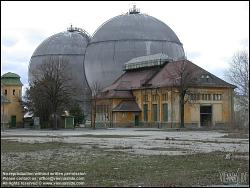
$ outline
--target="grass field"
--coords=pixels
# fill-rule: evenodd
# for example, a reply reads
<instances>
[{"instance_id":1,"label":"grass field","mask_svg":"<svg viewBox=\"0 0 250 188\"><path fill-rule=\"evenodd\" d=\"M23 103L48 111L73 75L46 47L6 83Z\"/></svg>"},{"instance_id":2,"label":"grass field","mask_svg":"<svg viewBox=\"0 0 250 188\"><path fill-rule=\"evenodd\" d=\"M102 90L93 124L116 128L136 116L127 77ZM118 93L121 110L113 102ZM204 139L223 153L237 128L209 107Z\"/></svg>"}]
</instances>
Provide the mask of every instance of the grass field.
<instances>
[{"instance_id":1,"label":"grass field","mask_svg":"<svg viewBox=\"0 0 250 188\"><path fill-rule=\"evenodd\" d=\"M231 172L244 173L249 171L249 160L242 158L226 160L225 157L228 153L224 152L216 152L200 154L171 156L165 155L139 155L131 154L121 151L130 148L114 147L112 151L99 147L95 145L90 148L84 147L84 144L78 144L57 142L35 143L23 143L1 139L1 178L3 172L81 172L86 173L84 180L84 186L174 186L190 186L221 185L220 172ZM245 156L250 153L234 153L231 155L238 155ZM241 184L249 184L249 177L246 182L241 182Z\"/></svg>"}]
</instances>

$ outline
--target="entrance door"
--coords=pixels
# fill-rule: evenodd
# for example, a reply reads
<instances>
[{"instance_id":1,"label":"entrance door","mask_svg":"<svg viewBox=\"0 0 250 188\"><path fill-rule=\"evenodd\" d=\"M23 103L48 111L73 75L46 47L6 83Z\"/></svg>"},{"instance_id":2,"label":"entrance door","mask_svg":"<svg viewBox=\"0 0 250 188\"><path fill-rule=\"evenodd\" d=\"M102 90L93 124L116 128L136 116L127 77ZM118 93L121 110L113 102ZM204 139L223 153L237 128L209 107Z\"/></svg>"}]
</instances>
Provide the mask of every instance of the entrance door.
<instances>
[{"instance_id":1,"label":"entrance door","mask_svg":"<svg viewBox=\"0 0 250 188\"><path fill-rule=\"evenodd\" d=\"M16 127L16 116L11 116L11 127Z\"/></svg>"},{"instance_id":2,"label":"entrance door","mask_svg":"<svg viewBox=\"0 0 250 188\"><path fill-rule=\"evenodd\" d=\"M138 126L139 124L139 116L137 115L135 115L135 126Z\"/></svg>"},{"instance_id":3,"label":"entrance door","mask_svg":"<svg viewBox=\"0 0 250 188\"><path fill-rule=\"evenodd\" d=\"M211 126L212 124L212 106L200 106L200 122L201 126Z\"/></svg>"}]
</instances>

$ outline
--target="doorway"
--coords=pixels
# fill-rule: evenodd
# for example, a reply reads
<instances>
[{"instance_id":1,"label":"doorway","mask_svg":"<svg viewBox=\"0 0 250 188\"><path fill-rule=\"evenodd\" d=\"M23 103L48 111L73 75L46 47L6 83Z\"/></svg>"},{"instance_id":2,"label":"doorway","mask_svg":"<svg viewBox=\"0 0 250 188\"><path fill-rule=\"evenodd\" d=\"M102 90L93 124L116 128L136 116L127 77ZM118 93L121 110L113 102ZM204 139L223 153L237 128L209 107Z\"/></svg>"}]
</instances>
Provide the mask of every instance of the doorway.
<instances>
[{"instance_id":1,"label":"doorway","mask_svg":"<svg viewBox=\"0 0 250 188\"><path fill-rule=\"evenodd\" d=\"M16 127L16 116L14 115L12 116L11 117L11 127Z\"/></svg>"},{"instance_id":2,"label":"doorway","mask_svg":"<svg viewBox=\"0 0 250 188\"><path fill-rule=\"evenodd\" d=\"M135 126L139 126L139 116L137 115L135 115Z\"/></svg>"},{"instance_id":3,"label":"doorway","mask_svg":"<svg viewBox=\"0 0 250 188\"><path fill-rule=\"evenodd\" d=\"M211 126L212 124L212 106L200 106L200 125L203 126Z\"/></svg>"}]
</instances>

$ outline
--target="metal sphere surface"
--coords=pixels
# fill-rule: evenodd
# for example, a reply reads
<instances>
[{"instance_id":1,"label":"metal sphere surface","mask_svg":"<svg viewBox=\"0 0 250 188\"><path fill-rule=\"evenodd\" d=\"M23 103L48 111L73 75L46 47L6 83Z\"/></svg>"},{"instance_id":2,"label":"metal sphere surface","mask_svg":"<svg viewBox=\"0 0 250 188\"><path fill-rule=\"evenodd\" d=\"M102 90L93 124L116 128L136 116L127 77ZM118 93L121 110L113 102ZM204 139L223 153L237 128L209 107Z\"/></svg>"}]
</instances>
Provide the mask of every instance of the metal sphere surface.
<instances>
[{"instance_id":1,"label":"metal sphere surface","mask_svg":"<svg viewBox=\"0 0 250 188\"><path fill-rule=\"evenodd\" d=\"M48 58L55 57L63 58L67 59L69 64L70 64L69 68L68 73L71 77L72 82L79 87L79 90L82 91L76 98L84 110L85 114L90 114L90 112L89 101L91 93L86 78L84 68L84 61L86 49L90 38L86 33L79 29L72 28L65 32L61 32L50 37L46 39L37 47L32 56L30 60L29 67L29 81L32 82L33 80L32 76L32 72Z\"/></svg>"},{"instance_id":2,"label":"metal sphere surface","mask_svg":"<svg viewBox=\"0 0 250 188\"><path fill-rule=\"evenodd\" d=\"M167 54L170 58L177 59L183 59L185 56L184 50L182 44L172 29L161 21L151 16L137 13L133 14L126 14L117 16L109 20L99 27L94 34L87 48L85 62L84 60L85 72L89 85L91 85L95 82L99 82L104 87L110 85L122 72L124 63L136 57L161 53Z\"/></svg>"}]
</instances>

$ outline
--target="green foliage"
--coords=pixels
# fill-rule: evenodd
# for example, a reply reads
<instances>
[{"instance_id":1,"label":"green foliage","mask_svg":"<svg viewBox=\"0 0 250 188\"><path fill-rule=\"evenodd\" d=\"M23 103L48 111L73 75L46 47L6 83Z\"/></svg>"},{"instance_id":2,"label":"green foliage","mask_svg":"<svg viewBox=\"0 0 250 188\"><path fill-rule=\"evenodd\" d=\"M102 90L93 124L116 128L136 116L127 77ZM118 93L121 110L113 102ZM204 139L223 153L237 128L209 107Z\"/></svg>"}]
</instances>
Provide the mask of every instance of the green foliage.
<instances>
[{"instance_id":1,"label":"green foliage","mask_svg":"<svg viewBox=\"0 0 250 188\"><path fill-rule=\"evenodd\" d=\"M42 122L41 125L41 129L47 129L51 127L49 123L50 122Z\"/></svg>"},{"instance_id":2,"label":"green foliage","mask_svg":"<svg viewBox=\"0 0 250 188\"><path fill-rule=\"evenodd\" d=\"M57 129L59 124L57 124L55 120L51 120L59 117L68 107L72 101L77 92L77 87L72 82L72 77L68 74L69 66L69 60L65 58L53 57L44 59L42 64L36 67L31 73L33 81L29 84L30 88L26 90L26 106L28 107L29 111L33 112L34 116L40 117L40 121L41 123L50 121L53 129Z\"/></svg>"},{"instance_id":3,"label":"green foliage","mask_svg":"<svg viewBox=\"0 0 250 188\"><path fill-rule=\"evenodd\" d=\"M75 103L70 107L69 114L70 112L70 115L74 116L74 120L75 124L80 124L85 123L85 118L84 113L79 104Z\"/></svg>"}]
</instances>

